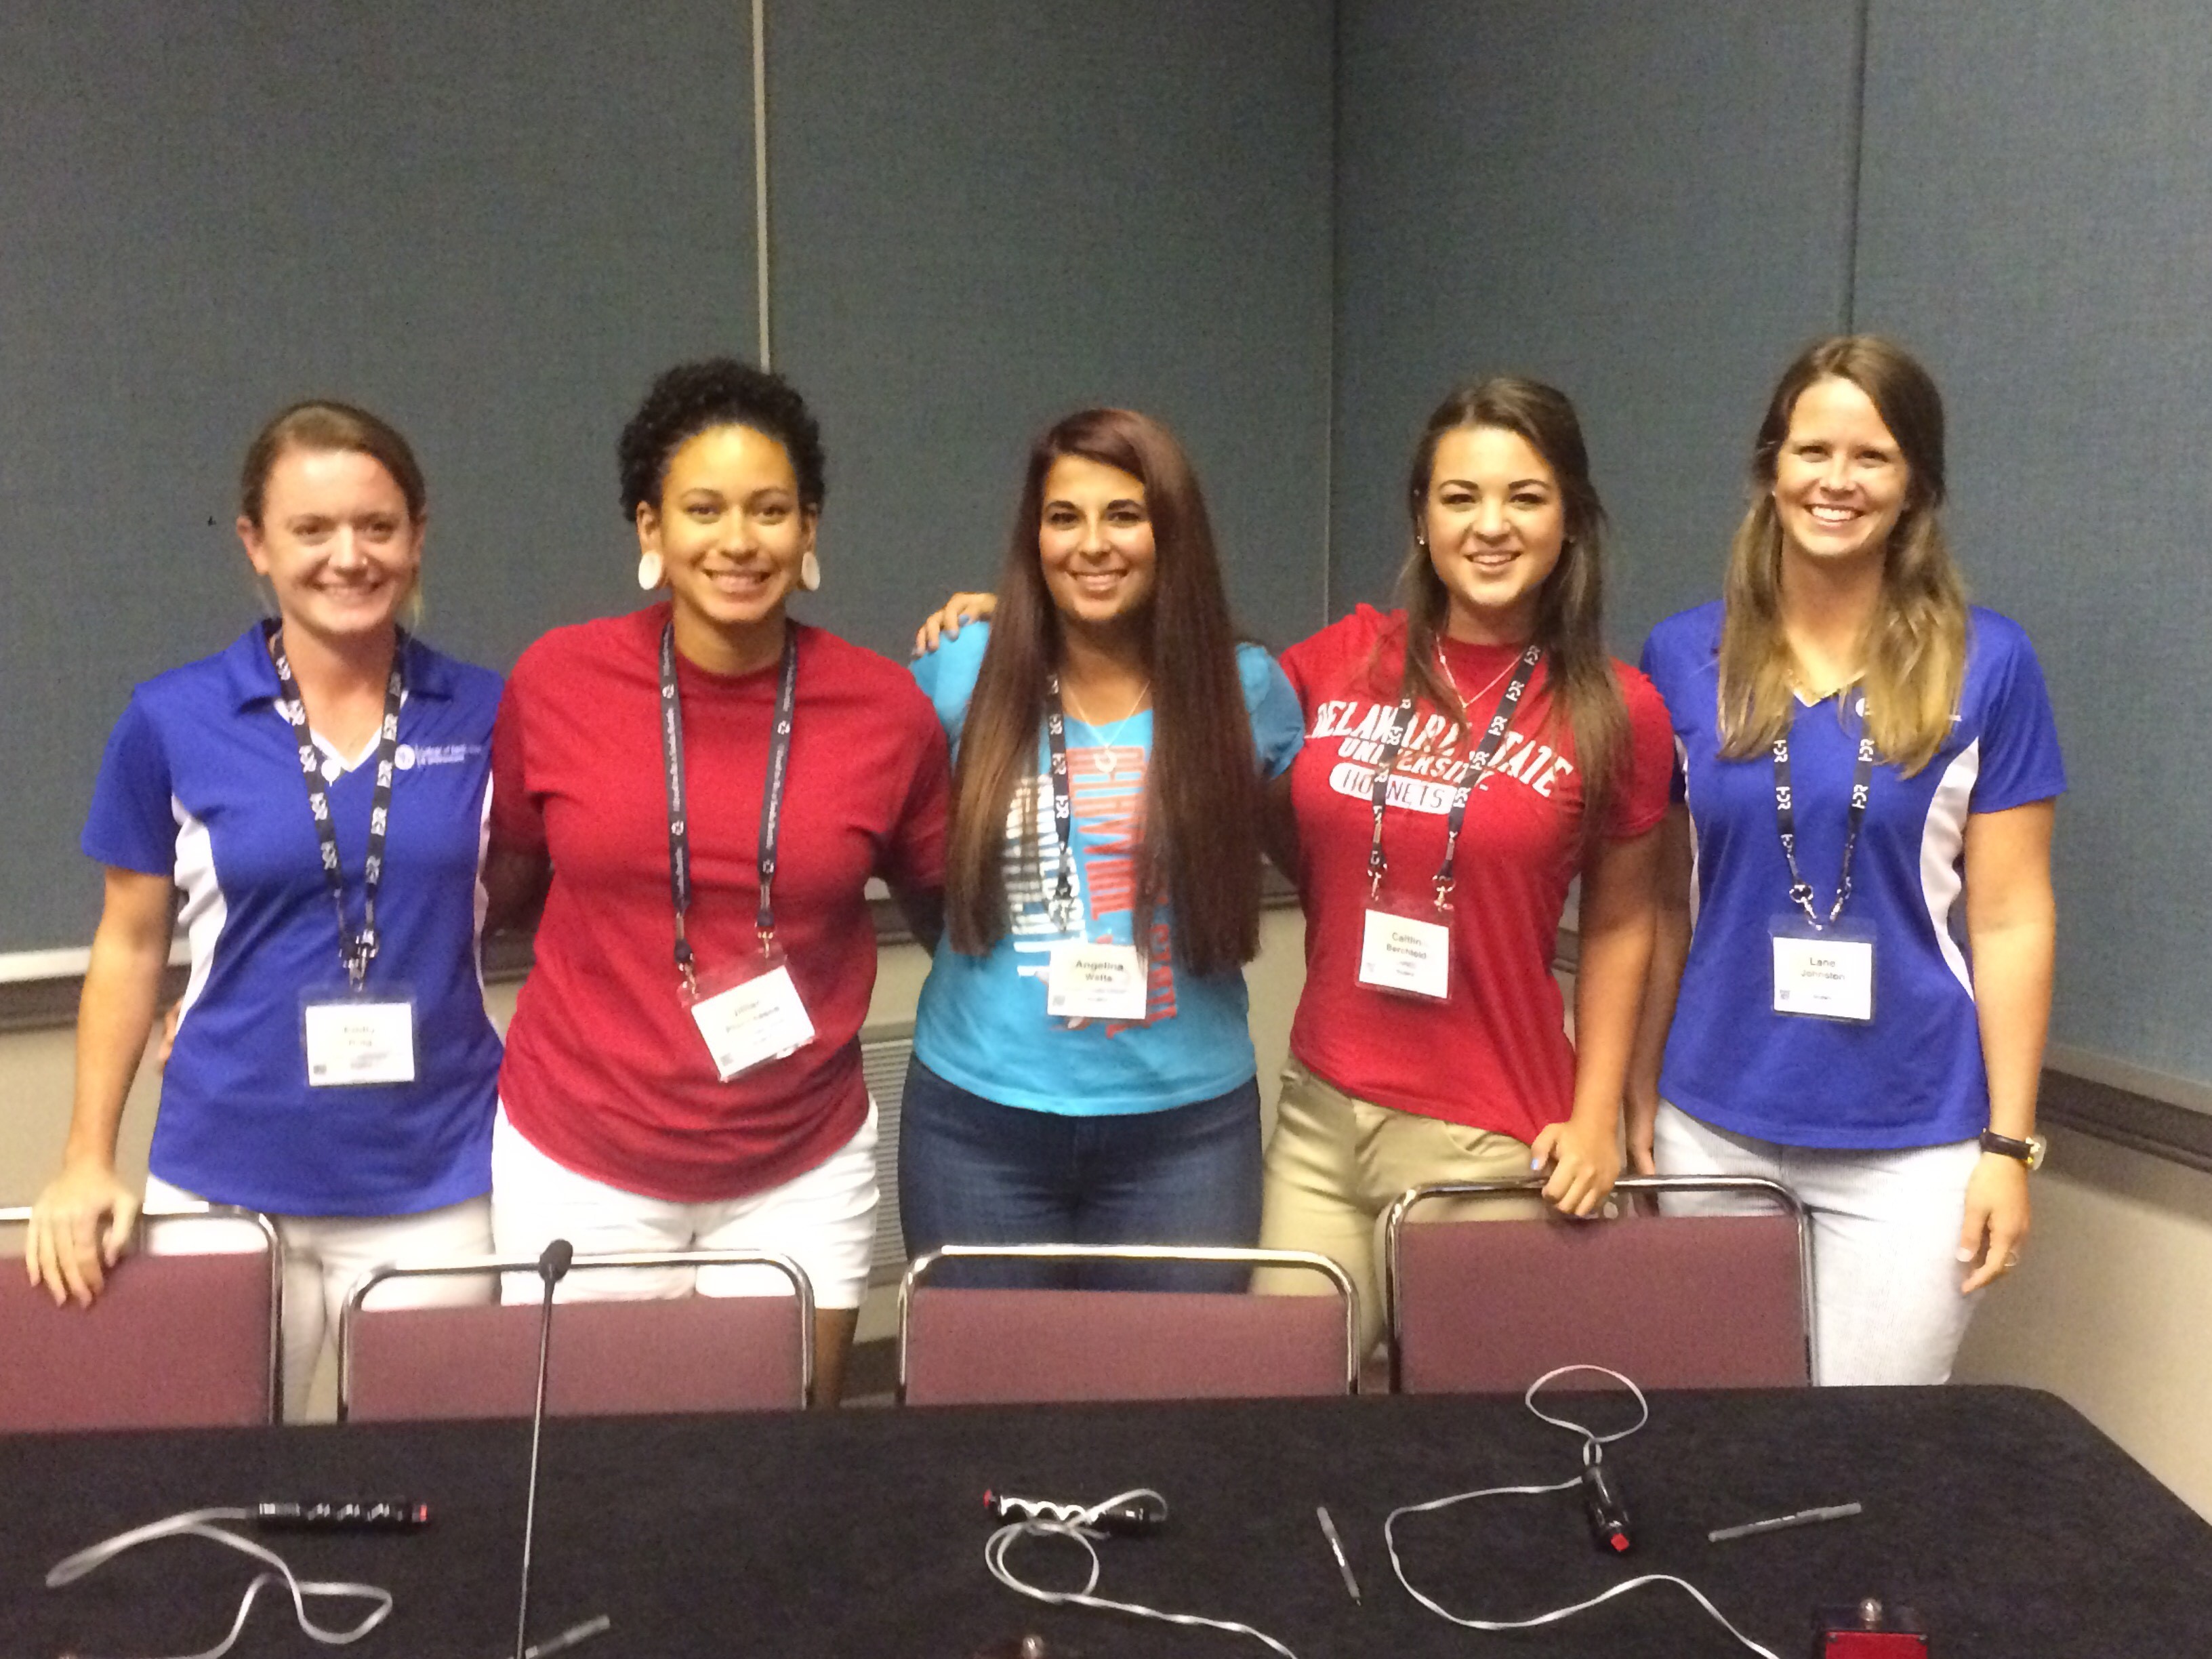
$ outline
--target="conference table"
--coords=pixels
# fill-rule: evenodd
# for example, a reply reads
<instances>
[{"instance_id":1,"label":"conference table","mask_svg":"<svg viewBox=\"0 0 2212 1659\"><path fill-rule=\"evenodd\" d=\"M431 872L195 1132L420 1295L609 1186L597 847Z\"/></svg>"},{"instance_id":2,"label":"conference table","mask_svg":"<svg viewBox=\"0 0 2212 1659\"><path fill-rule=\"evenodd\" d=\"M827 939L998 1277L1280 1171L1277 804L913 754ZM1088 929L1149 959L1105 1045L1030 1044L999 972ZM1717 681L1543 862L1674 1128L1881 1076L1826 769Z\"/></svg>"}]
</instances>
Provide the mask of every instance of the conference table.
<instances>
[{"instance_id":1,"label":"conference table","mask_svg":"<svg viewBox=\"0 0 2212 1659\"><path fill-rule=\"evenodd\" d=\"M1475 1487L1565 1480L1580 1467L1577 1437L1532 1418L1517 1397L1390 1397L1327 1401L925 1409L549 1422L544 1434L531 1624L534 1639L605 1613L609 1631L569 1650L582 1659L698 1656L969 1656L1035 1632L1053 1655L1259 1656L1251 1638L1025 1601L987 1575L985 1490L1085 1504L1136 1486L1158 1488L1170 1507L1158 1535L1104 1540L1100 1595L1255 1625L1299 1656L1726 1656L1745 1652L1678 1588L1647 1586L1561 1624L1508 1635L1461 1630L1418 1607L1390 1576L1381 1529L1391 1508ZM1443 1606L1477 1618L1522 1617L1587 1596L1637 1572L1680 1573L1783 1659L1810 1652L1813 1609L1875 1596L1917 1609L1936 1659L2143 1659L2212 1654L2212 1529L2068 1406L2029 1389L1954 1389L1654 1394L1649 1425L1610 1452L1635 1524L1631 1555L1599 1554L1575 1493L1488 1498L1399 1524L1407 1574ZM45 1589L44 1570L72 1550L181 1510L264 1499L408 1497L432 1505L434 1523L414 1535L289 1535L271 1540L304 1577L379 1583L398 1597L389 1622L345 1651L353 1659L491 1659L513 1647L528 1425L507 1422L0 1437L0 1656L156 1656L199 1652L225 1632L255 1564L200 1540L167 1540L130 1553L70 1587ZM324 1653L295 1630L288 1601L264 1595L234 1652L243 1656ZM1079 1588L1081 1551L1055 1538L1018 1544L1013 1565L1032 1582ZM1709 1528L1853 1501L1859 1516L1716 1544ZM1545 1397L1602 1429L1626 1422L1633 1405L1622 1395ZM1316 1505L1328 1506L1364 1595L1352 1601L1316 1523Z\"/></svg>"}]
</instances>

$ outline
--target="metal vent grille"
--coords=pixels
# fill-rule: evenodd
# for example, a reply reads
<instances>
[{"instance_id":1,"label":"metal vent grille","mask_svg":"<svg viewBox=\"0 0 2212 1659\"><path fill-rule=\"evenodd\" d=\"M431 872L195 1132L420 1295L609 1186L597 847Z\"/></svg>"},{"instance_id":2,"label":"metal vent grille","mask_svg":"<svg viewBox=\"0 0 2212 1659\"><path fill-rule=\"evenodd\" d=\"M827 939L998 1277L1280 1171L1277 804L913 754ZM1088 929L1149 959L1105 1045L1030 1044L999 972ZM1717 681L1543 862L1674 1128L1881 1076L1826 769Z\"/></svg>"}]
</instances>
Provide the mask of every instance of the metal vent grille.
<instances>
[{"instance_id":1,"label":"metal vent grille","mask_svg":"<svg viewBox=\"0 0 2212 1659\"><path fill-rule=\"evenodd\" d=\"M877 1105L878 1121L877 1169L881 1195L871 1263L871 1284L897 1283L907 1264L898 1204L897 1170L900 1115L904 1079L912 1048L912 1024L871 1028L862 1033L860 1044L866 1084Z\"/></svg>"}]
</instances>

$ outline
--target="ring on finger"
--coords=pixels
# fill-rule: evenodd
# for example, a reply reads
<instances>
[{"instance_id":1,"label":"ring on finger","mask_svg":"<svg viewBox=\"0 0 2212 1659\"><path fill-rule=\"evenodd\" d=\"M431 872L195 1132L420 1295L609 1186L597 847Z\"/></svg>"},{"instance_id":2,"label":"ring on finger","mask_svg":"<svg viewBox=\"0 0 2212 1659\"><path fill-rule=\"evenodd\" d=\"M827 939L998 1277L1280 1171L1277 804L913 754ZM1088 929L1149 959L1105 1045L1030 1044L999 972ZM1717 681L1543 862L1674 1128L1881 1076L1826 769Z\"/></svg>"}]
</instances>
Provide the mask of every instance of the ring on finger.
<instances>
[{"instance_id":1,"label":"ring on finger","mask_svg":"<svg viewBox=\"0 0 2212 1659\"><path fill-rule=\"evenodd\" d=\"M2004 1268L2008 1271L2017 1267L2020 1264L2021 1259L2018 1251L2008 1253L2003 1263Z\"/></svg>"}]
</instances>

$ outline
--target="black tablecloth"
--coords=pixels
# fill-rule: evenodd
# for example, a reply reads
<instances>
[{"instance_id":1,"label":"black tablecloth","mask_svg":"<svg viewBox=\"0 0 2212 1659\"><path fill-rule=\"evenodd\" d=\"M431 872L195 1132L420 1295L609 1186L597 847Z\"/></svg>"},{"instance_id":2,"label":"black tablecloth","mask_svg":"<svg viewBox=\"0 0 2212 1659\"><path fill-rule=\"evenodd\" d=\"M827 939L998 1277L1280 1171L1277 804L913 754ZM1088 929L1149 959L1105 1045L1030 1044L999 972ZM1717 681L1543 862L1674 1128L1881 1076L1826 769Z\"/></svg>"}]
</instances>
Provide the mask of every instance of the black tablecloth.
<instances>
[{"instance_id":1,"label":"black tablecloth","mask_svg":"<svg viewBox=\"0 0 2212 1659\"><path fill-rule=\"evenodd\" d=\"M862 1411L830 1415L552 1422L546 1429L532 1636L605 1612L614 1628L577 1650L580 1659L750 1655L969 1656L983 1644L1033 1629L1092 1658L1263 1654L1249 1639L1026 1602L986 1576L984 1489L1088 1503L1134 1485L1158 1487L1173 1506L1166 1534L1105 1542L1102 1595L1256 1624L1307 1659L1344 1655L1727 1656L1741 1650L1677 1589L1652 1586L1546 1630L1498 1636L1455 1629L1416 1607L1390 1577L1380 1528L1389 1508L1476 1486L1565 1480L1578 1465L1576 1437L1534 1420L1516 1400L1425 1398L1213 1405ZM1954 1389L1655 1395L1650 1425L1613 1453L1638 1527L1634 1555L1610 1560L1592 1547L1574 1494L1488 1499L1400 1525L1413 1582L1455 1611L1492 1619L1537 1613L1640 1571L1680 1572L1784 1659L1808 1651L1812 1608L1875 1595L1918 1607L1938 1659L2146 1659L2212 1654L2212 1529L2060 1401L2024 1389ZM507 1424L0 1438L0 1656L197 1652L221 1636L254 1565L197 1540L155 1543L59 1591L42 1587L44 1569L72 1549L179 1510L271 1498L410 1496L434 1505L435 1525L416 1537L290 1537L277 1543L303 1575L381 1583L399 1598L389 1624L346 1652L355 1659L490 1659L511 1645L528 1428ZM1715 1546L1709 1528L1855 1499L1863 1517ZM237 1654L322 1654L294 1629L289 1606L264 1597ZM1073 1587L1081 1555L1056 1540L1018 1546L1017 1564L1031 1579ZM1315 1504L1332 1510L1367 1599L1351 1602L1316 1527ZM1626 1396L1576 1402L1620 1423Z\"/></svg>"}]
</instances>

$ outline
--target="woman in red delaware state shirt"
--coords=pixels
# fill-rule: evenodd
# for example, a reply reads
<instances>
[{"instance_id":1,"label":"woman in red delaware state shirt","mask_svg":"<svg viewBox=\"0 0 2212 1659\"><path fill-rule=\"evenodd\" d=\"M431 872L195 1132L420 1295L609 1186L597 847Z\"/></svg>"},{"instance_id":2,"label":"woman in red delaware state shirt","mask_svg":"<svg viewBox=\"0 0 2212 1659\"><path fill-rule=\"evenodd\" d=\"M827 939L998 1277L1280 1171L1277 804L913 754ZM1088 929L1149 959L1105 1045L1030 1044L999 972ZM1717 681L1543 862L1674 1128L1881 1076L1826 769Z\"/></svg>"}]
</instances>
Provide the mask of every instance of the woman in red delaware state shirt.
<instances>
[{"instance_id":1,"label":"woman in red delaware state shirt","mask_svg":"<svg viewBox=\"0 0 2212 1659\"><path fill-rule=\"evenodd\" d=\"M553 631L524 653L509 682L495 732L492 822L495 904L547 882L534 961L509 1032L492 1154L494 1229L501 1255L531 1256L560 1237L583 1253L749 1247L785 1252L806 1269L817 1302L817 1403L834 1403L866 1281L873 1231L877 1122L856 1041L873 985L878 947L864 884L883 876L932 944L939 921L948 785L947 745L930 704L903 667L786 617L787 599L820 580L814 541L825 487L819 433L802 399L779 377L720 358L672 368L656 381L619 441L623 505L638 533L640 586L668 592L666 604ZM693 1287L689 1272L570 1274L563 1296L673 1296ZM767 1293L784 1284L765 1270L706 1268L696 1278L702 1294Z\"/></svg>"},{"instance_id":2,"label":"woman in red delaware state shirt","mask_svg":"<svg viewBox=\"0 0 2212 1659\"><path fill-rule=\"evenodd\" d=\"M1606 655L1601 630L1601 510L1572 405L1550 386L1502 377L1458 390L1433 413L1416 449L1406 495L1413 542L1401 580L1410 603L1387 615L1366 606L1286 652L1280 661L1304 708L1307 738L1291 773L1297 876L1306 921L1307 971L1264 1177L1262 1246L1323 1251L1360 1284L1369 1343L1382 1319L1375 1237L1378 1217L1406 1188L1437 1181L1504 1179L1548 1170L1544 1197L1566 1214L1592 1214L1620 1172L1620 1106L1654 925L1654 833L1667 811L1671 742L1665 708L1644 676ZM1552 962L1567 887L1581 876L1575 1040L1566 1036ZM1263 1272L1259 1289L1300 1292L1310 1275Z\"/></svg>"}]
</instances>

